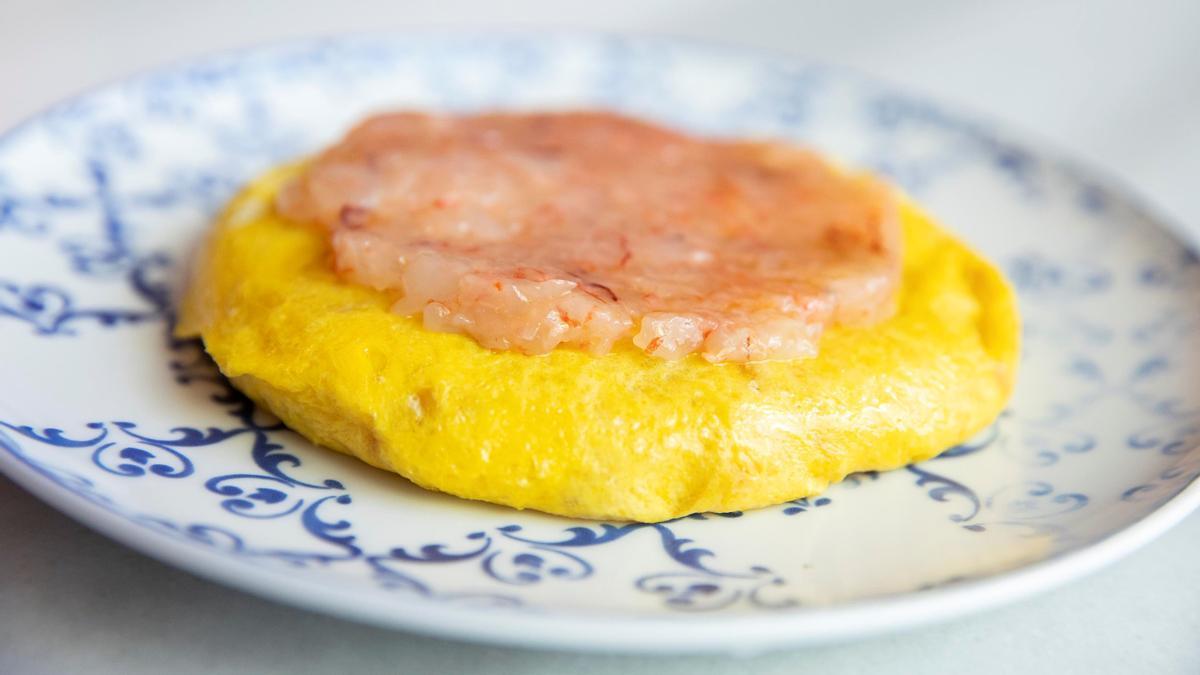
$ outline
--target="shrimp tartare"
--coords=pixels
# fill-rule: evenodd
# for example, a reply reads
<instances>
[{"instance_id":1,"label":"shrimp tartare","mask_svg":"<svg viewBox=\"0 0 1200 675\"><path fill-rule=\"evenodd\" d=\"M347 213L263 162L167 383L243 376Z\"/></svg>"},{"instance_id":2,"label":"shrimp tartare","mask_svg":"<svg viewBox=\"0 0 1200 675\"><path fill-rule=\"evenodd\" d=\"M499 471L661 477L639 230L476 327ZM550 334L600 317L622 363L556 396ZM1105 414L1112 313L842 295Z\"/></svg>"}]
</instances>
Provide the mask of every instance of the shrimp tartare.
<instances>
[{"instance_id":1,"label":"shrimp tartare","mask_svg":"<svg viewBox=\"0 0 1200 675\"><path fill-rule=\"evenodd\" d=\"M279 196L280 213L293 220L318 222L329 230L338 271L349 281L400 293L394 311L422 316L427 329L468 334L486 347L539 355L563 344L601 355L625 338L654 356L676 360L696 351L712 362L812 357L827 324L873 324L893 314L899 274L899 228L892 192L872 177L841 172L813 153L780 143L702 140L612 113L579 112L544 114L490 114L456 117L405 112L369 118L323 154Z\"/></svg>"}]
</instances>

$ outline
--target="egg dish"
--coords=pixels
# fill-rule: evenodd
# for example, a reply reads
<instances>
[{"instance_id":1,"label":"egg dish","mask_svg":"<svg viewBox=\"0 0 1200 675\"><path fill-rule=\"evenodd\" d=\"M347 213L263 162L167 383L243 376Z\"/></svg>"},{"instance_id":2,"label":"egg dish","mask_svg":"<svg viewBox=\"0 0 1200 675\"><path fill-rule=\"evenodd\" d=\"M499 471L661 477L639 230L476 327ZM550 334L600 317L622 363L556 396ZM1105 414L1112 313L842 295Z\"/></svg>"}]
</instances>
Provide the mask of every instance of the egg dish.
<instances>
[{"instance_id":1,"label":"egg dish","mask_svg":"<svg viewBox=\"0 0 1200 675\"><path fill-rule=\"evenodd\" d=\"M751 509L816 494L854 472L891 469L934 456L980 432L996 418L1012 392L1019 349L1019 318L1013 291L997 268L942 229L912 201L871 178L766 144L725 144L712 151L683 136L639 136L625 149L605 135L589 137L608 166L590 173L572 165L573 141L545 141L578 130L510 115L467 124L434 116L371 131L358 151L337 150L265 173L242 191L217 220L195 262L180 308L177 334L197 337L233 384L311 441L404 477L420 486L465 498L573 517L657 522L695 513ZM664 218L656 208L665 194L683 197ZM600 116L585 133L610 133L613 122ZM641 154L649 164L625 170L621 157ZM562 190L564 179L587 183L575 194ZM772 215L795 200L799 216ZM652 187L655 176L670 174L672 183ZM834 192L820 208L804 205ZM457 139L474 132L469 148Z\"/></svg>"}]
</instances>

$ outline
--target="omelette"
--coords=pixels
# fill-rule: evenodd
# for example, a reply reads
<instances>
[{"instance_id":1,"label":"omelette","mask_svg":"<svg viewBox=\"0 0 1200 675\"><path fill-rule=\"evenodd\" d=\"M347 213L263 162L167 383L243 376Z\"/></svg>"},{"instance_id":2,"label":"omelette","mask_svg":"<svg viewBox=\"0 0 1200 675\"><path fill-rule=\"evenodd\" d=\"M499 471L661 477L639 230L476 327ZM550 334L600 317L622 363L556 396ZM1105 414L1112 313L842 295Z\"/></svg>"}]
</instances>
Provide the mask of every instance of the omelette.
<instances>
[{"instance_id":1,"label":"omelette","mask_svg":"<svg viewBox=\"0 0 1200 675\"><path fill-rule=\"evenodd\" d=\"M219 216L197 258L181 305L177 334L198 337L232 384L308 439L434 490L466 498L572 517L657 522L699 512L752 509L816 494L853 472L891 469L935 456L989 426L1011 395L1019 350L1019 320L1014 294L998 269L943 230L911 201L875 177L842 169L811 152L780 143L700 139L616 114L580 112L457 116L397 113L371 118L314 159L272 170L244 189Z\"/></svg>"}]
</instances>

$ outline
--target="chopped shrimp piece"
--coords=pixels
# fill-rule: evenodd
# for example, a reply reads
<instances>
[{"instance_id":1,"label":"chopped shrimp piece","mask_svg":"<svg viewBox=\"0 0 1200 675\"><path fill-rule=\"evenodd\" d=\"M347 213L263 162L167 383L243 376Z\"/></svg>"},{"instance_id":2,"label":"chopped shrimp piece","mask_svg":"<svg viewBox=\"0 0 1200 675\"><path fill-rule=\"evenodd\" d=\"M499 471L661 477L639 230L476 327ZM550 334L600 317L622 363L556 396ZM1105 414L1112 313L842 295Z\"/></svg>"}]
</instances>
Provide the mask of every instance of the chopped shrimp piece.
<instances>
[{"instance_id":1,"label":"chopped shrimp piece","mask_svg":"<svg viewBox=\"0 0 1200 675\"><path fill-rule=\"evenodd\" d=\"M330 234L337 272L349 281L396 293L394 312L420 316L430 330L468 334L487 348L542 354L564 345L603 355L624 339L657 358L678 359L694 353L716 363L815 357L822 331L831 324L870 325L893 314L900 273L899 227L892 191L872 177L845 173L808 151L781 143L700 139L612 113L586 112L452 116L404 112L371 117L322 154L279 195L277 208L288 219L321 224Z\"/></svg>"}]
</instances>

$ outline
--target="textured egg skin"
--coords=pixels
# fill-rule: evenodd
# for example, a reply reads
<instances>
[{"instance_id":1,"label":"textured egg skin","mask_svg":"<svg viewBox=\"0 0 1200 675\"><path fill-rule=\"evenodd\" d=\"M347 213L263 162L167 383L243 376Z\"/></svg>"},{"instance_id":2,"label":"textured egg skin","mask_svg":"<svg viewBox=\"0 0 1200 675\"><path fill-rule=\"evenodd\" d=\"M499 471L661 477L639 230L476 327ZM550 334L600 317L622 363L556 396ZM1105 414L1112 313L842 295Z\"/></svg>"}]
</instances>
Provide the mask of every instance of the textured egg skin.
<instances>
[{"instance_id":1,"label":"textured egg skin","mask_svg":"<svg viewBox=\"0 0 1200 675\"><path fill-rule=\"evenodd\" d=\"M1011 393L1019 350L1019 319L1013 291L996 268L947 234L911 204L903 205L905 254L899 312L876 327L828 331L814 360L714 365L694 356L674 363L649 356L630 345L600 357L562 348L541 357L487 350L465 336L427 331L417 319L391 314L388 294L339 282L329 267L327 238L319 231L279 219L270 204L295 167L279 169L261 178L228 205L196 259L176 330L182 336L201 336L207 350L233 384L310 440L406 477L421 486L466 498L574 517L657 522L697 512L752 509L818 493L851 472L889 469L928 458L978 433L998 415Z\"/></svg>"}]
</instances>

